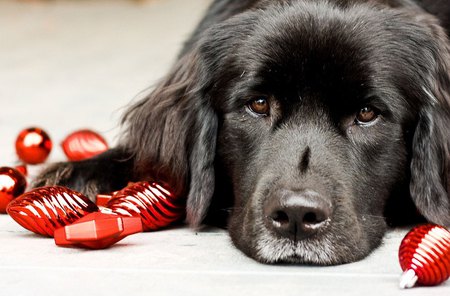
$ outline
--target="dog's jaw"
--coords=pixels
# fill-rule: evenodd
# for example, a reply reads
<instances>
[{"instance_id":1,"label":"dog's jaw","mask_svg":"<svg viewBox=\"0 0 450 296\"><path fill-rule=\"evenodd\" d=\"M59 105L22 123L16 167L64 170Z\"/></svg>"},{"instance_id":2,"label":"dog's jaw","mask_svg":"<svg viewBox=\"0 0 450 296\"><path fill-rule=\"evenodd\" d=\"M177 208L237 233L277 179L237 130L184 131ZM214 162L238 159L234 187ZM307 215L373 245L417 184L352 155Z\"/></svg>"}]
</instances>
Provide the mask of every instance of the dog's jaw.
<instances>
[{"instance_id":1,"label":"dog's jaw","mask_svg":"<svg viewBox=\"0 0 450 296\"><path fill-rule=\"evenodd\" d=\"M356 213L353 194L344 188L337 190L342 194L334 197L333 214L322 229L314 235L301 240L293 240L273 232L267 225L263 211L263 196L269 192L269 187L274 187L273 182L268 182L265 178L261 178L250 197L246 198L238 194L238 200L245 200L241 207L236 207L231 215L229 225L229 233L235 246L251 257L260 262L268 264L281 263L321 265L333 265L349 263L363 259L381 243L383 235L387 226L383 217L370 214Z\"/></svg>"}]
</instances>

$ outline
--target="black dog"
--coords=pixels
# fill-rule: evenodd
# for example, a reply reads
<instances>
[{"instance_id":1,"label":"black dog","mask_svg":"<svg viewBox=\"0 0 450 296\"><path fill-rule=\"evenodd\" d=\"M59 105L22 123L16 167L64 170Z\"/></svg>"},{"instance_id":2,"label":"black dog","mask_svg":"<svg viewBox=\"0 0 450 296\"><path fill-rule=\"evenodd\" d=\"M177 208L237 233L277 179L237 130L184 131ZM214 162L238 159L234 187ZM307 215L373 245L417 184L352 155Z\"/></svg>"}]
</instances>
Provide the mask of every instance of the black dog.
<instances>
[{"instance_id":1,"label":"black dog","mask_svg":"<svg viewBox=\"0 0 450 296\"><path fill-rule=\"evenodd\" d=\"M320 264L337 264L359 260L379 245L388 223L411 222L417 211L430 221L450 226L449 170L450 118L450 44L445 30L450 28L450 6L447 0L412 1L408 0L277 0L216 0L184 49L172 70L148 96L131 106L123 120L125 130L119 146L93 159L74 163L61 163L48 168L36 181L34 186L61 184L94 196L98 192L109 192L124 187L128 181L155 178L169 184L179 194L187 197L187 220L193 227L229 215L228 225L232 240L239 249L259 261L268 263L285 262Z\"/></svg>"}]
</instances>

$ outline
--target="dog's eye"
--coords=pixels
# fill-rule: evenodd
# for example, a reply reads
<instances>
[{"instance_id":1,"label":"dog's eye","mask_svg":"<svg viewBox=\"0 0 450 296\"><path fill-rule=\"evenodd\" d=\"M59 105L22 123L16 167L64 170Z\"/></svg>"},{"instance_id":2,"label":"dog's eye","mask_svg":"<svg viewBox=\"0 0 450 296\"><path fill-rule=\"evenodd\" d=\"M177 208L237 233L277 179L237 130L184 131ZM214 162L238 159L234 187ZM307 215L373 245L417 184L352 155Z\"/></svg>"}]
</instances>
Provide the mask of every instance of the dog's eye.
<instances>
[{"instance_id":1,"label":"dog's eye","mask_svg":"<svg viewBox=\"0 0 450 296\"><path fill-rule=\"evenodd\" d=\"M255 113L259 115L265 115L265 116L269 115L270 107L270 105L267 98L263 97L258 97L258 98L251 100L247 105L250 110Z\"/></svg>"},{"instance_id":2,"label":"dog's eye","mask_svg":"<svg viewBox=\"0 0 450 296\"><path fill-rule=\"evenodd\" d=\"M363 107L359 112L356 117L355 123L357 124L364 125L372 122L376 119L377 119L379 114L378 113L376 110L370 107Z\"/></svg>"}]
</instances>

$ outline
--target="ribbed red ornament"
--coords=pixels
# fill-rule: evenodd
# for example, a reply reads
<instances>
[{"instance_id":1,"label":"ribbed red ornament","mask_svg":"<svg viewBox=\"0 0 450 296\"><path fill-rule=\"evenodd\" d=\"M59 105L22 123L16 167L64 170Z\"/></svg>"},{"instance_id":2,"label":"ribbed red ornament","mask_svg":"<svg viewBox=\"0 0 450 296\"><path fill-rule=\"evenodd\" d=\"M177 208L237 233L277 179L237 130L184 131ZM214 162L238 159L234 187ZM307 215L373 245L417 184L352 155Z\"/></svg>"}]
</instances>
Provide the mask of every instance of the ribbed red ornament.
<instances>
[{"instance_id":1,"label":"ribbed red ornament","mask_svg":"<svg viewBox=\"0 0 450 296\"><path fill-rule=\"evenodd\" d=\"M104 152L108 149L108 145L105 139L99 134L91 130L84 129L73 132L64 139L61 144L63 150L67 157L71 161L79 161L90 158Z\"/></svg>"},{"instance_id":2,"label":"ribbed red ornament","mask_svg":"<svg viewBox=\"0 0 450 296\"><path fill-rule=\"evenodd\" d=\"M137 216L141 217L142 223L145 231L153 230L157 230L167 226L183 218L185 214L185 203L184 199L175 196L161 185L155 182L137 182L123 189L114 195L108 203L107 208L111 209L113 213L124 216Z\"/></svg>"},{"instance_id":3,"label":"ribbed red ornament","mask_svg":"<svg viewBox=\"0 0 450 296\"><path fill-rule=\"evenodd\" d=\"M399 251L399 260L401 267L404 272L401 279L400 284L400 288L408 288L413 287L416 283L421 285L428 286L437 285L447 280L450 275L450 232L444 227L432 224L427 224L413 228L404 238L401 243Z\"/></svg>"},{"instance_id":4,"label":"ribbed red ornament","mask_svg":"<svg viewBox=\"0 0 450 296\"><path fill-rule=\"evenodd\" d=\"M77 192L64 187L56 186L37 188L20 196L8 204L7 210L8 214L18 223L25 228L33 232L46 236L53 236L55 229L72 223L85 216L90 213L95 212L99 210L97 206L85 196Z\"/></svg>"}]
</instances>

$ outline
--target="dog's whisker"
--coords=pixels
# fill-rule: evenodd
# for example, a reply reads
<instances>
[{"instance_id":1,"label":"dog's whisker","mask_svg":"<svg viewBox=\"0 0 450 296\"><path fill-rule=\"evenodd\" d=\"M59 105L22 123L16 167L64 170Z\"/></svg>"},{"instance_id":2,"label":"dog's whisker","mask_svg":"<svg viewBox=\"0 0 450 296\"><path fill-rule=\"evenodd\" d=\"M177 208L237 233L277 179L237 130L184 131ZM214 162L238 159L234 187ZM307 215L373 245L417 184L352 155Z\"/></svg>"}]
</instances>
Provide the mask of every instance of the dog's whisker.
<instances>
[{"instance_id":1,"label":"dog's whisker","mask_svg":"<svg viewBox=\"0 0 450 296\"><path fill-rule=\"evenodd\" d=\"M374 218L382 220L386 220L386 217L381 215L376 215L364 214L359 216L364 219L365 218Z\"/></svg>"}]
</instances>

